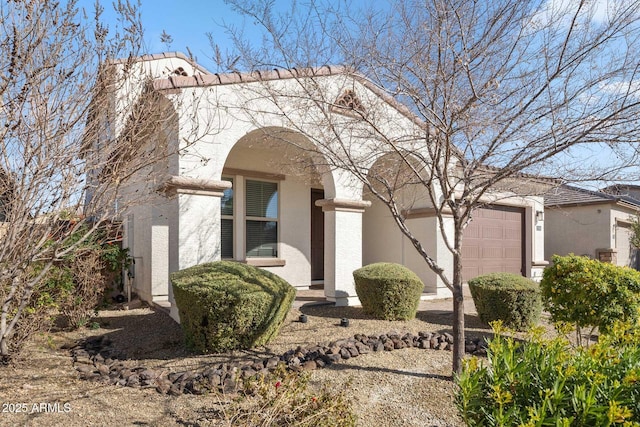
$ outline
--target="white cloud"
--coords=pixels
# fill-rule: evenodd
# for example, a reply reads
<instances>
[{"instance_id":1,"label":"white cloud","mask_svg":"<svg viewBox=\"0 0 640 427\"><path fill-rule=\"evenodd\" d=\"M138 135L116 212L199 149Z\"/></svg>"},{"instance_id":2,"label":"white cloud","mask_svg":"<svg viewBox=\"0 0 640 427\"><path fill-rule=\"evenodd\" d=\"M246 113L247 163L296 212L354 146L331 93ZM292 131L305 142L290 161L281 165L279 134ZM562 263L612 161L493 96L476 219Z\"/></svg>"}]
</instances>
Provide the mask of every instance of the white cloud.
<instances>
[{"instance_id":1,"label":"white cloud","mask_svg":"<svg viewBox=\"0 0 640 427\"><path fill-rule=\"evenodd\" d=\"M580 4L580 0L548 0L542 3L540 9L533 20L534 25L542 27L551 24L562 26L566 26L570 25L572 18L575 14ZM610 12L618 7L619 1L615 0L587 0L580 13L580 20L584 22L589 21L596 24L609 22Z\"/></svg>"}]
</instances>

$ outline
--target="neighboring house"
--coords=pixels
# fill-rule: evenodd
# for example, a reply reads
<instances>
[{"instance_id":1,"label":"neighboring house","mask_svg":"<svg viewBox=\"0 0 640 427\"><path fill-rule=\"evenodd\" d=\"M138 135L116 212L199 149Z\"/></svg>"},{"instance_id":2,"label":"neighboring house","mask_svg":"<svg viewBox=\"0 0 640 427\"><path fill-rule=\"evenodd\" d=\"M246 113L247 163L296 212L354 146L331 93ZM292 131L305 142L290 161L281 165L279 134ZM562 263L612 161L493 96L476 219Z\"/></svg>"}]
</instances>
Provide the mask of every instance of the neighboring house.
<instances>
[{"instance_id":1,"label":"neighboring house","mask_svg":"<svg viewBox=\"0 0 640 427\"><path fill-rule=\"evenodd\" d=\"M607 189L608 192L588 190L570 186L562 186L549 191L545 196L545 253L549 259L553 254L566 255L570 253L587 256L623 266L638 268L637 250L630 245L631 223L640 210L640 200L627 195L609 194L612 188Z\"/></svg>"},{"instance_id":2,"label":"neighboring house","mask_svg":"<svg viewBox=\"0 0 640 427\"><path fill-rule=\"evenodd\" d=\"M175 115L146 140L153 147L179 147L183 149L147 171L146 183L130 189L123 195L124 242L135 259L134 289L144 301L173 301L168 273L197 264L226 258L266 268L300 289L323 283L326 298L340 305L358 304L351 272L364 265L380 261L400 262L416 272L425 283L425 292L436 297L450 296L450 292L399 231L386 207L367 194L358 180L337 168L332 168L318 155L282 142L283 138L305 148L311 141L286 125L281 114L273 109L272 101L259 94L266 81L274 91L291 94L313 75L314 90L320 91L339 108L328 112L342 115L347 127L355 121L347 109L363 108L388 120L387 133L398 131L399 141L403 131L423 125L410 112L364 78L331 67L303 70L276 70L260 74L211 74L179 53L141 57L138 64L140 72L153 74L153 90L162 95L161 108L171 108ZM465 278L493 271L509 271L538 278L542 270L543 246L542 197L500 197L498 203L480 210L467 230L464 244ZM432 257L446 269L452 269L452 256L446 248L434 210L422 196L404 214ZM352 150L368 150L371 168L384 157L371 146L372 140L360 140L354 131ZM304 108L292 103L287 119L308 123L314 107ZM323 139L323 129L308 127L305 131ZM128 205L143 196L144 203ZM443 225L453 236L451 223ZM125 127L116 123L114 132ZM177 312L173 307L172 314L177 320Z\"/></svg>"},{"instance_id":3,"label":"neighboring house","mask_svg":"<svg viewBox=\"0 0 640 427\"><path fill-rule=\"evenodd\" d=\"M636 200L640 200L640 185L624 184L616 184L599 190L602 192L608 194L622 196L627 196L631 198Z\"/></svg>"}]
</instances>

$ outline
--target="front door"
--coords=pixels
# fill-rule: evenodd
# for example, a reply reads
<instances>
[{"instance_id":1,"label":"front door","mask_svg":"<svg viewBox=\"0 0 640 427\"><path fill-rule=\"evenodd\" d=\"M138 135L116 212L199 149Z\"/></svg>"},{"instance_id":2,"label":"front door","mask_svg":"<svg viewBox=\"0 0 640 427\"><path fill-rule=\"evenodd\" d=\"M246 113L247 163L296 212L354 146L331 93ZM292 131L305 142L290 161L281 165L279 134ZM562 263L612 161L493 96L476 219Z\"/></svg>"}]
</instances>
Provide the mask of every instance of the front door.
<instances>
[{"instance_id":1,"label":"front door","mask_svg":"<svg viewBox=\"0 0 640 427\"><path fill-rule=\"evenodd\" d=\"M311 281L319 281L324 279L324 214L321 207L314 205L317 200L324 199L324 191L319 189L311 189Z\"/></svg>"}]
</instances>

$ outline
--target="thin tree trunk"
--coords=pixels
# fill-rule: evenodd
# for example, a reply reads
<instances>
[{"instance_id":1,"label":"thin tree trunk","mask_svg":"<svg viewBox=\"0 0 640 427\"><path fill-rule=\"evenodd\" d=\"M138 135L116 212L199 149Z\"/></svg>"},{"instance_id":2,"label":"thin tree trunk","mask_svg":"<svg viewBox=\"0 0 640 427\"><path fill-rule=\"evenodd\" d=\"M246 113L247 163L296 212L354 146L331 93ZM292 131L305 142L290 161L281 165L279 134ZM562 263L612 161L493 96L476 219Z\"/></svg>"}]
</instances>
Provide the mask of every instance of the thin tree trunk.
<instances>
[{"instance_id":1,"label":"thin tree trunk","mask_svg":"<svg viewBox=\"0 0 640 427\"><path fill-rule=\"evenodd\" d=\"M453 372L458 374L461 370L462 362L465 352L465 337L464 314L464 299L462 290L462 286L455 288L453 300L453 313L454 317L453 322L453 334L454 338L453 359Z\"/></svg>"},{"instance_id":2,"label":"thin tree trunk","mask_svg":"<svg viewBox=\"0 0 640 427\"><path fill-rule=\"evenodd\" d=\"M2 335L0 337L0 364L3 364L5 360L9 357L9 350L7 340L4 331L2 331Z\"/></svg>"},{"instance_id":3,"label":"thin tree trunk","mask_svg":"<svg viewBox=\"0 0 640 427\"><path fill-rule=\"evenodd\" d=\"M462 366L462 362L465 352L465 338L464 297L462 281L462 271L461 256L454 254L454 265L453 296L453 335L454 339L453 354L453 365L452 367L454 374L460 373Z\"/></svg>"},{"instance_id":4,"label":"thin tree trunk","mask_svg":"<svg viewBox=\"0 0 640 427\"><path fill-rule=\"evenodd\" d=\"M15 279L13 279L9 294L6 297L0 312L0 363L2 363L9 358L8 338L10 334L8 329L8 315L11 301L15 293L16 289L16 283Z\"/></svg>"}]
</instances>

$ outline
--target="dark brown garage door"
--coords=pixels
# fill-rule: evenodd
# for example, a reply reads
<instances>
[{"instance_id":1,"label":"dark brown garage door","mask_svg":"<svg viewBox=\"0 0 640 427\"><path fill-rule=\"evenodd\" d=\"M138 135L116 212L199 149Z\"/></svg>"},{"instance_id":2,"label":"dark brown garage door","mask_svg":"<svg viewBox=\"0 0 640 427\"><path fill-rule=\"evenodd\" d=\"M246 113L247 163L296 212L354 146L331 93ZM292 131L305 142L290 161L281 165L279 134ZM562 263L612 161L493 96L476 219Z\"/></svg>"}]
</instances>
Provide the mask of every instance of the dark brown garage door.
<instances>
[{"instance_id":1,"label":"dark brown garage door","mask_svg":"<svg viewBox=\"0 0 640 427\"><path fill-rule=\"evenodd\" d=\"M524 209L501 206L492 206L476 210L473 215L473 219L465 231L462 244L463 270L463 279L466 281L479 275L495 272L508 272L522 275L523 269L523 235Z\"/></svg>"}]
</instances>

